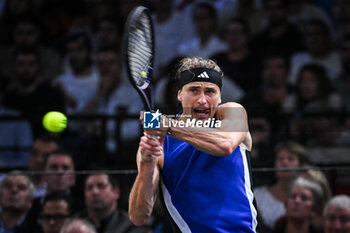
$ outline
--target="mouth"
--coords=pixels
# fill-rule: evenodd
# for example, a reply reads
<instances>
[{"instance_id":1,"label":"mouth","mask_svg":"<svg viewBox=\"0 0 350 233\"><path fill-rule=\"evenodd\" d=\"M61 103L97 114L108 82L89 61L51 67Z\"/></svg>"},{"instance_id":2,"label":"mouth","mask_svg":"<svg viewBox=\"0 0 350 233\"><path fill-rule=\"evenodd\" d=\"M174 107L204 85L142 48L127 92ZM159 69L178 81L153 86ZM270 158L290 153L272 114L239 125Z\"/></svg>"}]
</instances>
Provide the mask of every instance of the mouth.
<instances>
[{"instance_id":1,"label":"mouth","mask_svg":"<svg viewBox=\"0 0 350 233\"><path fill-rule=\"evenodd\" d=\"M210 117L210 109L208 108L195 108L193 109L194 115L194 117L197 119L206 119Z\"/></svg>"}]
</instances>

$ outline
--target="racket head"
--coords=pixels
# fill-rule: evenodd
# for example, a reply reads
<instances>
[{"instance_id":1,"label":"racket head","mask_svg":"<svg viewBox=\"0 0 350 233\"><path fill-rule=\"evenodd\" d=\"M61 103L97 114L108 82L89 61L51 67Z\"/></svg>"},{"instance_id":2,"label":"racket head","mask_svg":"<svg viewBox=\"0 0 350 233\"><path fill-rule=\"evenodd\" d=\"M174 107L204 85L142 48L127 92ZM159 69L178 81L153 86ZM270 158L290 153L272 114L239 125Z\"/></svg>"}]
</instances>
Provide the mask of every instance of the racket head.
<instances>
[{"instance_id":1,"label":"racket head","mask_svg":"<svg viewBox=\"0 0 350 233\"><path fill-rule=\"evenodd\" d=\"M123 43L123 53L125 64L127 68L128 78L141 97L147 110L151 110L153 106L152 95L152 85L153 83L152 74L154 47L154 31L149 9L142 6L138 6L133 9L129 15L126 22Z\"/></svg>"}]
</instances>

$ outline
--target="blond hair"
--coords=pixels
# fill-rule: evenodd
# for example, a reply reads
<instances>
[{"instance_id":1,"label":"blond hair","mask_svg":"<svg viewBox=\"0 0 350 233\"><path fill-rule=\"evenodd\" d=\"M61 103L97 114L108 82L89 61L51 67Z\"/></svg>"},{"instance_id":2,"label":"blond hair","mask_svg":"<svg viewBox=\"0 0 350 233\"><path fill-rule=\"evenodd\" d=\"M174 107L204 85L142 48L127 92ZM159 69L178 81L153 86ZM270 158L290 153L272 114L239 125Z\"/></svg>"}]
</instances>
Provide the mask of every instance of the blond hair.
<instances>
[{"instance_id":1,"label":"blond hair","mask_svg":"<svg viewBox=\"0 0 350 233\"><path fill-rule=\"evenodd\" d=\"M212 69L222 74L222 70L220 68L217 64L217 63L210 59L203 58L199 57L189 57L185 58L180 61L180 65L176 76L179 77L179 74L184 71L187 70L195 68L205 68Z\"/></svg>"}]
</instances>

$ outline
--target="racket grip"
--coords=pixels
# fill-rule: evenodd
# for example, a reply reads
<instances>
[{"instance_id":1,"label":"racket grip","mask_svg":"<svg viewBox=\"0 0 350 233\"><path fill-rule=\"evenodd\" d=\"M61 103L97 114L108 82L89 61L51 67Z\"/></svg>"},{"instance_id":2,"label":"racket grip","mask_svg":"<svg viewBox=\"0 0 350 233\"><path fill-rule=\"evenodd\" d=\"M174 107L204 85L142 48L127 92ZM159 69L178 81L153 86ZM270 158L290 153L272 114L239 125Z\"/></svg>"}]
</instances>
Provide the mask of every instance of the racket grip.
<instances>
[{"instance_id":1,"label":"racket grip","mask_svg":"<svg viewBox=\"0 0 350 233\"><path fill-rule=\"evenodd\" d=\"M154 135L152 136L152 140L158 140L158 137ZM159 156L155 155L150 155L154 158L157 158Z\"/></svg>"}]
</instances>

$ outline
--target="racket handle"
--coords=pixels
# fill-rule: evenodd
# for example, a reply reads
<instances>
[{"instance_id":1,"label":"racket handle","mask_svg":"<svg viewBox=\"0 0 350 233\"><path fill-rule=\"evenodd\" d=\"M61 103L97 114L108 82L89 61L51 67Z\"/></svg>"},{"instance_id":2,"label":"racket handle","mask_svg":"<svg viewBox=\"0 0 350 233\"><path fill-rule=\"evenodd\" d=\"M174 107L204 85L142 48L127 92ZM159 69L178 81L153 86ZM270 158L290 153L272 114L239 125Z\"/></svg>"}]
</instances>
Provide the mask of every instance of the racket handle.
<instances>
[{"instance_id":1,"label":"racket handle","mask_svg":"<svg viewBox=\"0 0 350 233\"><path fill-rule=\"evenodd\" d=\"M158 137L154 135L150 137L152 137L152 140L158 140ZM155 155L150 155L154 158L157 158L159 156Z\"/></svg>"}]
</instances>

